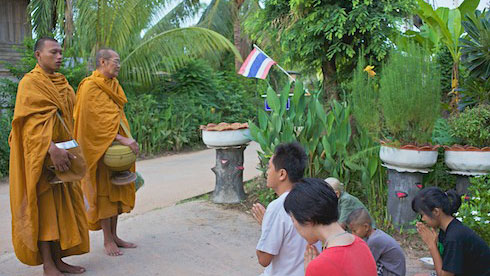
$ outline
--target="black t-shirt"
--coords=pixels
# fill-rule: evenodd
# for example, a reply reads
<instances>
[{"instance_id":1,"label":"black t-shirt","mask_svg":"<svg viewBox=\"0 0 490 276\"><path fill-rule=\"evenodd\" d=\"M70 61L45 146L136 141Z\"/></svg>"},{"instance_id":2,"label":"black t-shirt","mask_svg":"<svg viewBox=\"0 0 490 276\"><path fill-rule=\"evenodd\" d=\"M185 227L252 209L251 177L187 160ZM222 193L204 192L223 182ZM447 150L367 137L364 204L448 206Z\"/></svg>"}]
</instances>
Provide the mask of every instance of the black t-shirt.
<instances>
[{"instance_id":1,"label":"black t-shirt","mask_svg":"<svg viewBox=\"0 0 490 276\"><path fill-rule=\"evenodd\" d=\"M456 275L467 276L473 275L484 276L490 276L490 249L483 239L481 239L473 230L462 224L458 219L453 219L449 224L445 232L440 230L438 238L441 247L440 248L443 263L442 270L453 273Z\"/></svg>"}]
</instances>

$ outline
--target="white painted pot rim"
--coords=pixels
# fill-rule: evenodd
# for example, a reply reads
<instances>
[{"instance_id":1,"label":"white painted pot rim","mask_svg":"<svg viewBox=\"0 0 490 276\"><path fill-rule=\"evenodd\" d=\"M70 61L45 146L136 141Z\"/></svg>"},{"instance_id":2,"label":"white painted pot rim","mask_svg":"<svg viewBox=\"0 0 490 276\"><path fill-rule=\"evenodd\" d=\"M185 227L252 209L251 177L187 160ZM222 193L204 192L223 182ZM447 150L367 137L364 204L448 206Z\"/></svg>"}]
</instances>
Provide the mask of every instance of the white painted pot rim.
<instances>
[{"instance_id":1,"label":"white painted pot rim","mask_svg":"<svg viewBox=\"0 0 490 276\"><path fill-rule=\"evenodd\" d=\"M383 166L388 168L393 169L399 172L414 172L427 173L431 170L429 168L433 166L437 162L438 150L425 150L403 149L382 145L380 148L380 159L384 162Z\"/></svg>"},{"instance_id":2,"label":"white painted pot rim","mask_svg":"<svg viewBox=\"0 0 490 276\"><path fill-rule=\"evenodd\" d=\"M236 130L216 131L212 131L202 130L202 139L205 144L210 147L226 147L243 145L248 143L251 141L250 134L250 129L238 129Z\"/></svg>"},{"instance_id":3,"label":"white painted pot rim","mask_svg":"<svg viewBox=\"0 0 490 276\"><path fill-rule=\"evenodd\" d=\"M453 174L466 175L482 175L490 173L490 151L467 151L456 150L452 151L445 151L444 157L447 167L453 171L449 172Z\"/></svg>"}]
</instances>

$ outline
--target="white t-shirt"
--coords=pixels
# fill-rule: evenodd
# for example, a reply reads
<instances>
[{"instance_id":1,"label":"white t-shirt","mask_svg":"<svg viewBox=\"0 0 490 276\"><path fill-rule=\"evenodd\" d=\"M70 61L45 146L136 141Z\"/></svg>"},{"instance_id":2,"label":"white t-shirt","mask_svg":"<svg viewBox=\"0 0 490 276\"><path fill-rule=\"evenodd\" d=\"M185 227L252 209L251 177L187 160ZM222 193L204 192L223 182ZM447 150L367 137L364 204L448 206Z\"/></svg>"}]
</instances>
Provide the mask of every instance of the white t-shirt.
<instances>
[{"instance_id":1,"label":"white t-shirt","mask_svg":"<svg viewBox=\"0 0 490 276\"><path fill-rule=\"evenodd\" d=\"M267 276L304 276L304 253L307 242L296 232L290 216L284 211L284 202L289 192L285 192L280 197L269 204L266 210L262 223L262 231L261 236L256 248L257 250L274 255L271 262L262 275Z\"/></svg>"}]
</instances>

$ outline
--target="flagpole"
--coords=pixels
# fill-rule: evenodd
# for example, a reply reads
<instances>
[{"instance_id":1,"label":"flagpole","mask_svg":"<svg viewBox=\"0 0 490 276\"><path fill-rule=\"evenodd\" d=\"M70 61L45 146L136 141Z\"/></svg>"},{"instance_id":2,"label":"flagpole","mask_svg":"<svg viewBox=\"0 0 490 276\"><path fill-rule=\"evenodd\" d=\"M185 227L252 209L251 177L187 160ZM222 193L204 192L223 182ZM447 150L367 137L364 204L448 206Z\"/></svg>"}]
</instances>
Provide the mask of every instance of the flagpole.
<instances>
[{"instance_id":1,"label":"flagpole","mask_svg":"<svg viewBox=\"0 0 490 276\"><path fill-rule=\"evenodd\" d=\"M295 80L291 75L278 64L276 62L276 66L281 70L294 82ZM273 60L272 58L271 58L255 44L253 44L254 48L256 48L258 50L267 57Z\"/></svg>"}]
</instances>

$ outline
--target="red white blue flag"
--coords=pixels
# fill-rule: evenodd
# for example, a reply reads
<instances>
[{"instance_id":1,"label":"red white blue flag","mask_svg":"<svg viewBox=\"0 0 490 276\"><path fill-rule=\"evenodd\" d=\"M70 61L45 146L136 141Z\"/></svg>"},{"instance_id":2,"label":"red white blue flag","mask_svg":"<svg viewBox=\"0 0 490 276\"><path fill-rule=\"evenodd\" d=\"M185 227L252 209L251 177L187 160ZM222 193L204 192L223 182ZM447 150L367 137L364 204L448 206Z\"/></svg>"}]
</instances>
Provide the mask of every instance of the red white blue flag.
<instances>
[{"instance_id":1,"label":"red white blue flag","mask_svg":"<svg viewBox=\"0 0 490 276\"><path fill-rule=\"evenodd\" d=\"M238 73L246 77L252 77L254 78L265 79L271 67L277 63L266 55L263 52L256 48L254 48L245 61L241 67Z\"/></svg>"}]
</instances>

